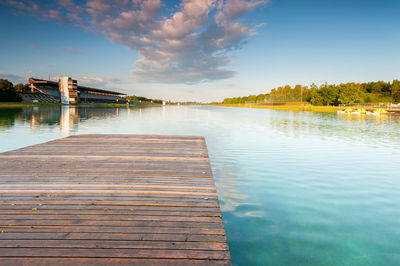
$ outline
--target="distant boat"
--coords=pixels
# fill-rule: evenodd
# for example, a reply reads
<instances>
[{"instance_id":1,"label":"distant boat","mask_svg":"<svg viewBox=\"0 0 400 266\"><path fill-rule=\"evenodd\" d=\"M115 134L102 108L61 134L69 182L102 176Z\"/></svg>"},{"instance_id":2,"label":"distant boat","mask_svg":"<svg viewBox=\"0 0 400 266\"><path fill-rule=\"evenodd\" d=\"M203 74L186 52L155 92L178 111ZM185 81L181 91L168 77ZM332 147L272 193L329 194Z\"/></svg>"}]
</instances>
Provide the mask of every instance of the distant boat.
<instances>
[{"instance_id":1,"label":"distant boat","mask_svg":"<svg viewBox=\"0 0 400 266\"><path fill-rule=\"evenodd\" d=\"M364 114L365 114L368 112L364 109L358 109L354 111L353 110L352 114L361 114L359 115Z\"/></svg>"},{"instance_id":2,"label":"distant boat","mask_svg":"<svg viewBox=\"0 0 400 266\"><path fill-rule=\"evenodd\" d=\"M348 112L352 114L359 115L365 115L367 112L367 110L363 109L358 109L353 111L349 111L351 110L351 108Z\"/></svg>"},{"instance_id":3,"label":"distant boat","mask_svg":"<svg viewBox=\"0 0 400 266\"><path fill-rule=\"evenodd\" d=\"M388 114L388 111L384 109L378 109L374 110L372 114L375 115L384 115Z\"/></svg>"},{"instance_id":4,"label":"distant boat","mask_svg":"<svg viewBox=\"0 0 400 266\"><path fill-rule=\"evenodd\" d=\"M348 108L344 110L337 111L337 113L342 114L348 114L352 113L353 109L349 108Z\"/></svg>"}]
</instances>

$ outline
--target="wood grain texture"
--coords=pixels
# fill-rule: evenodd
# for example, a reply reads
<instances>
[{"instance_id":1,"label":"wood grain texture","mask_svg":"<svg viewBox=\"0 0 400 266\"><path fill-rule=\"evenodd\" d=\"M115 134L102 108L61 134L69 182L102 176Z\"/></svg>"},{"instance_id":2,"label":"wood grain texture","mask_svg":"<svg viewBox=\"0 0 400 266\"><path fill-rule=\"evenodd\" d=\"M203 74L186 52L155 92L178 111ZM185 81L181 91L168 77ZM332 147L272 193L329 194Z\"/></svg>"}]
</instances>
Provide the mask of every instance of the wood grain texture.
<instances>
[{"instance_id":1,"label":"wood grain texture","mask_svg":"<svg viewBox=\"0 0 400 266\"><path fill-rule=\"evenodd\" d=\"M107 265L116 264L139 265L231 265L231 261L206 145L204 137L147 135L96 135L73 136L0 154L0 265Z\"/></svg>"}]
</instances>

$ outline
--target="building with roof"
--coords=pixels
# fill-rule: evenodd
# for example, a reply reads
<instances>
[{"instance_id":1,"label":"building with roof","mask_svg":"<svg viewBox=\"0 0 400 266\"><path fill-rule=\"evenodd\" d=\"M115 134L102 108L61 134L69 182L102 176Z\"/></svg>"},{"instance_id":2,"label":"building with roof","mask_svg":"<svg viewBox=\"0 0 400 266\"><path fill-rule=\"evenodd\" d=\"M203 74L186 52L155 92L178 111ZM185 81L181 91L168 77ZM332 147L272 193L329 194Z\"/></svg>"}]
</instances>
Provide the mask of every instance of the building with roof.
<instances>
[{"instance_id":1,"label":"building with roof","mask_svg":"<svg viewBox=\"0 0 400 266\"><path fill-rule=\"evenodd\" d=\"M60 77L58 81L44 80L31 77L29 79L29 86L32 92L46 95L51 98L56 102L60 102L64 104L87 103L128 103L122 96L126 94L113 91L94 88L83 86L78 85L78 82L69 77Z\"/></svg>"}]
</instances>

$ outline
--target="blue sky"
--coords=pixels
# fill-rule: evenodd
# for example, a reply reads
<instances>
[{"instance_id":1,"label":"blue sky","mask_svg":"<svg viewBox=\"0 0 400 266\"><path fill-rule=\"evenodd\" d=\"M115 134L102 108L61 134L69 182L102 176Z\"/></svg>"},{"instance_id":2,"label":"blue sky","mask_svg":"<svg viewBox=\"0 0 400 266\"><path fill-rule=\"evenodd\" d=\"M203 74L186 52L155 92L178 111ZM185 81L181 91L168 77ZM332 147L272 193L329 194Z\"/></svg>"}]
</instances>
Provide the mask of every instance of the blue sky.
<instances>
[{"instance_id":1,"label":"blue sky","mask_svg":"<svg viewBox=\"0 0 400 266\"><path fill-rule=\"evenodd\" d=\"M64 1L40 1L36 4L28 1L0 1L0 29L1 43L0 76L16 82L26 81L28 76L47 78L67 75L77 79L80 84L115 89L126 93L169 100L187 100L206 101L221 100L226 97L265 93L277 86L284 85L374 81L400 79L400 1L394 0L371 1L313 0L273 0L269 1L219 0L174 1L144 0L137 1L121 0L108 1L104 0Z\"/></svg>"}]
</instances>

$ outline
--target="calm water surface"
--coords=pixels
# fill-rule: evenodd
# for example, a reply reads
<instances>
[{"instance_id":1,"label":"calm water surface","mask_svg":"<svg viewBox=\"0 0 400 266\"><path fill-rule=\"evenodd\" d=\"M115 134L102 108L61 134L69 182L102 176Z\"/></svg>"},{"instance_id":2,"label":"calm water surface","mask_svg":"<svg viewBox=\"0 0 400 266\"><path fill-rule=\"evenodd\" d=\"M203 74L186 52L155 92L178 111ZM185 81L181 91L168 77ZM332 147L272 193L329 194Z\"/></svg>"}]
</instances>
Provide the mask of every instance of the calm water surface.
<instances>
[{"instance_id":1,"label":"calm water surface","mask_svg":"<svg viewBox=\"0 0 400 266\"><path fill-rule=\"evenodd\" d=\"M400 265L400 117L393 116L384 118L364 117L349 117L330 114L252 109L241 109L210 107L162 107L141 109L78 107L29 107L0 109L0 152L43 142L74 134L94 133L205 135L211 159L233 263L240 265Z\"/></svg>"}]
</instances>

